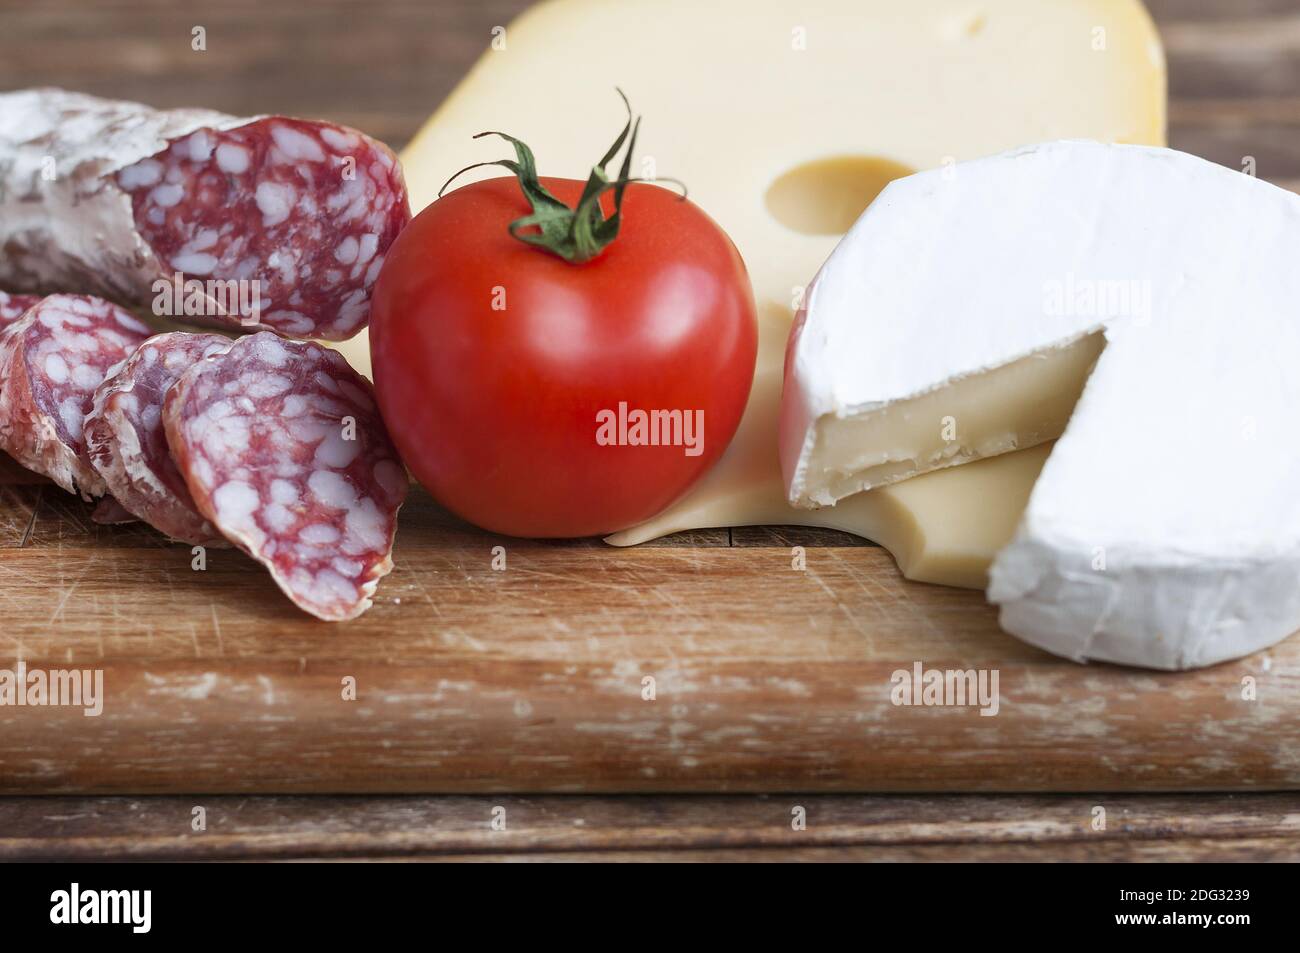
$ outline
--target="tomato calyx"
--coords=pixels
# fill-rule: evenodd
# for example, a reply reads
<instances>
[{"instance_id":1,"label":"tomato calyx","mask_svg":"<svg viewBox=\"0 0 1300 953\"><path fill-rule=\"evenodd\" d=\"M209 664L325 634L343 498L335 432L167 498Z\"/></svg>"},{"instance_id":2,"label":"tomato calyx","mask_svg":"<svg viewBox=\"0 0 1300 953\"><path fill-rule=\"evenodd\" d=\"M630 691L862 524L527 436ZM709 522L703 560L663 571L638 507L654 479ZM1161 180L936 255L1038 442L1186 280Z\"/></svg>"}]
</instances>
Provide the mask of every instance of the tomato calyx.
<instances>
[{"instance_id":1,"label":"tomato calyx","mask_svg":"<svg viewBox=\"0 0 1300 953\"><path fill-rule=\"evenodd\" d=\"M592 169L576 206L571 208L548 191L539 181L534 154L524 142L505 133L493 131L481 132L473 139L496 135L515 146L516 158L476 163L458 171L439 190L440 199L452 181L471 169L494 165L504 167L515 175L532 210L530 214L513 221L507 226L512 237L557 256L572 264L582 264L595 258L617 237L621 225L624 190L629 183L646 180L629 176L640 120L634 116L628 100L621 89L616 89L628 111L627 123L606 153ZM605 169L626 143L627 148L618 177L611 179ZM614 211L607 218L601 206L601 196L613 191Z\"/></svg>"}]
</instances>

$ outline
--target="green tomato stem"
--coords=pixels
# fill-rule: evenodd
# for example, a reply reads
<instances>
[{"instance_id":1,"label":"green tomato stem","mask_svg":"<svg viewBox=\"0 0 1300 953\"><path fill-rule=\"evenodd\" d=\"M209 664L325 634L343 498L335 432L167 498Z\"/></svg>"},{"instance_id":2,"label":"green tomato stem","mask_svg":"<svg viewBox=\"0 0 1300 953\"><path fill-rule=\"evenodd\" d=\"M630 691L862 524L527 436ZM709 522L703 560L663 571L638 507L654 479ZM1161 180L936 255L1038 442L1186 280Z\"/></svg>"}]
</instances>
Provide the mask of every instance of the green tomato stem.
<instances>
[{"instance_id":1,"label":"green tomato stem","mask_svg":"<svg viewBox=\"0 0 1300 953\"><path fill-rule=\"evenodd\" d=\"M512 221L507 228L514 238L559 257L572 264L582 264L598 256L617 236L621 226L624 190L629 183L643 180L629 176L640 120L634 116L626 96L618 89L628 113L627 123L604 156L592 169L576 206L571 208L550 193L539 181L533 152L525 143L505 133L492 131L480 133L472 137L497 136L514 145L517 158L477 163L460 170L447 181L439 192L440 198L451 183L462 174L473 169L492 165L504 167L515 175L532 210L530 214ZM627 148L618 177L611 180L605 169L626 143ZM614 212L606 218L600 203L601 196L610 191L614 192Z\"/></svg>"}]
</instances>

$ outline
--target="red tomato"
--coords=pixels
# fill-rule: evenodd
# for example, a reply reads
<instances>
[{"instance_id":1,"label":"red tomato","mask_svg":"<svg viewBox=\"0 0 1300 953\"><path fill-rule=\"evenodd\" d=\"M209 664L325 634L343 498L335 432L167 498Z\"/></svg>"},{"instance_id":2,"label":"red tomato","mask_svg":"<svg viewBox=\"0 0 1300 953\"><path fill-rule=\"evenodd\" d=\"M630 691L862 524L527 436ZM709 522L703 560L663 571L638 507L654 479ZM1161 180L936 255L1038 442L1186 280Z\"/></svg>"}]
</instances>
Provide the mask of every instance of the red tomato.
<instances>
[{"instance_id":1,"label":"red tomato","mask_svg":"<svg viewBox=\"0 0 1300 953\"><path fill-rule=\"evenodd\" d=\"M510 236L507 225L531 211L516 179L504 176L459 187L427 208L408 225L391 248L375 289L370 331L375 382L383 416L408 467L437 500L463 518L491 531L526 537L574 537L618 531L650 518L680 497L722 454L740 422L752 380L758 342L753 294L741 257L727 235L698 207L665 188L632 183L623 198L621 233L598 257L576 266ZM600 424L618 416L621 402L634 425L634 410L704 414L698 455L690 455L681 427L675 433L682 445L602 445ZM569 206L577 203L583 182L544 177L541 183ZM617 428L604 427L603 436L617 439Z\"/></svg>"}]
</instances>

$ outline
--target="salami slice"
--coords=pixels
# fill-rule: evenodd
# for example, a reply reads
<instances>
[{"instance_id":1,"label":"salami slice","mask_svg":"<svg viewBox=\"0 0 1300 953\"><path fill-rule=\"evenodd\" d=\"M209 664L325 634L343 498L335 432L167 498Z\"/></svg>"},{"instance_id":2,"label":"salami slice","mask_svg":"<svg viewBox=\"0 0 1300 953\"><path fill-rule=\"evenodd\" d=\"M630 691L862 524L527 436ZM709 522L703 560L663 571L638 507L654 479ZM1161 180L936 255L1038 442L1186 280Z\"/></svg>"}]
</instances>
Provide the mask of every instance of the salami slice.
<instances>
[{"instance_id":1,"label":"salami slice","mask_svg":"<svg viewBox=\"0 0 1300 953\"><path fill-rule=\"evenodd\" d=\"M95 390L92 410L85 417L84 431L89 459L121 509L144 521L171 538L193 544L225 543L220 533L199 513L169 450L162 422L163 400L168 389L181 374L203 358L229 349L232 340L220 335L177 332L153 336L143 343L127 361Z\"/></svg>"},{"instance_id":2,"label":"salami slice","mask_svg":"<svg viewBox=\"0 0 1300 953\"><path fill-rule=\"evenodd\" d=\"M0 285L23 291L85 291L196 325L268 329L284 335L340 340L353 336L368 323L371 291L389 246L410 217L406 188L395 156L383 145L351 129L326 122L277 117L238 118L206 110L157 111L139 104L105 100L53 88L0 94Z\"/></svg>"},{"instance_id":3,"label":"salami slice","mask_svg":"<svg viewBox=\"0 0 1300 953\"><path fill-rule=\"evenodd\" d=\"M118 525L137 522L137 517L132 513L128 511L115 499L111 496L103 496L98 502L91 515L93 521L102 525Z\"/></svg>"},{"instance_id":4,"label":"salami slice","mask_svg":"<svg viewBox=\"0 0 1300 953\"><path fill-rule=\"evenodd\" d=\"M17 294L13 295L0 291L0 327L18 320L29 309L41 300L39 295L27 295Z\"/></svg>"},{"instance_id":5,"label":"salami slice","mask_svg":"<svg viewBox=\"0 0 1300 953\"><path fill-rule=\"evenodd\" d=\"M168 444L200 512L231 541L268 567L277 584L299 607L323 620L352 619L367 609L379 579L390 571L396 517L408 487L407 476L378 412L371 385L333 351L316 344L291 342L264 332L238 339L227 352L203 359L183 374L166 395L163 417Z\"/></svg>"},{"instance_id":6,"label":"salami slice","mask_svg":"<svg viewBox=\"0 0 1300 953\"><path fill-rule=\"evenodd\" d=\"M22 465L49 478L69 492L80 492L87 500L105 493L104 483L90 463L83 438L84 416L91 408L94 391L116 365L125 360L149 335L149 329L129 312L109 302L87 296L57 294L45 298L0 332L0 446Z\"/></svg>"}]
</instances>

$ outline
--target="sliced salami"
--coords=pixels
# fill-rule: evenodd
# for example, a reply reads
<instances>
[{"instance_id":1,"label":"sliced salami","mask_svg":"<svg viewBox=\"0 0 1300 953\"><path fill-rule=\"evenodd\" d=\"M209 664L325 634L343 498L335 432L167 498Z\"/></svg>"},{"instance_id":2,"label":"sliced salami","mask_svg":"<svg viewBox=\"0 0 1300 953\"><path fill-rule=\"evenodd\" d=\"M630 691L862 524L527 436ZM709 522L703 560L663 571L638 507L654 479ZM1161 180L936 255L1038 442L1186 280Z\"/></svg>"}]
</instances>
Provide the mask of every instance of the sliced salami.
<instances>
[{"instance_id":1,"label":"sliced salami","mask_svg":"<svg viewBox=\"0 0 1300 953\"><path fill-rule=\"evenodd\" d=\"M98 502L91 515L92 521L104 525L117 525L137 522L138 518L132 513L127 510L111 496L103 496Z\"/></svg>"},{"instance_id":2,"label":"sliced salami","mask_svg":"<svg viewBox=\"0 0 1300 953\"><path fill-rule=\"evenodd\" d=\"M226 352L201 360L179 378L165 397L163 418L169 447L200 512L231 541L268 567L277 584L302 609L325 620L352 619L368 608L378 581L391 570L396 518L408 487L406 473L377 410L371 385L337 353L317 344L289 342L267 332L238 339Z\"/></svg>"},{"instance_id":3,"label":"sliced salami","mask_svg":"<svg viewBox=\"0 0 1300 953\"><path fill-rule=\"evenodd\" d=\"M24 313L41 300L39 295L10 294L0 291L0 327L13 322L22 317Z\"/></svg>"},{"instance_id":4,"label":"sliced salami","mask_svg":"<svg viewBox=\"0 0 1300 953\"><path fill-rule=\"evenodd\" d=\"M109 302L88 296L58 294L43 298L19 320L0 329L0 446L22 465L48 477L63 488L89 499L104 494L105 485L89 461L83 433L84 416L91 408L94 392L109 373L149 336L149 329L129 312Z\"/></svg>"},{"instance_id":5,"label":"sliced salami","mask_svg":"<svg viewBox=\"0 0 1300 953\"><path fill-rule=\"evenodd\" d=\"M174 332L150 337L95 391L92 410L85 417L84 432L89 459L122 510L148 523L171 538L193 544L225 543L219 532L199 513L185 483L170 454L161 417L165 393L182 374L201 359L228 350L232 340L221 335Z\"/></svg>"},{"instance_id":6,"label":"sliced salami","mask_svg":"<svg viewBox=\"0 0 1300 953\"><path fill-rule=\"evenodd\" d=\"M191 324L274 331L283 335L343 340L363 329L369 318L371 290L390 244L410 217L406 188L396 158L388 148L358 132L332 123L277 117L238 118L206 110L155 110L139 104L105 100L53 88L0 94L0 284L20 291L82 291L98 294Z\"/></svg>"}]
</instances>

